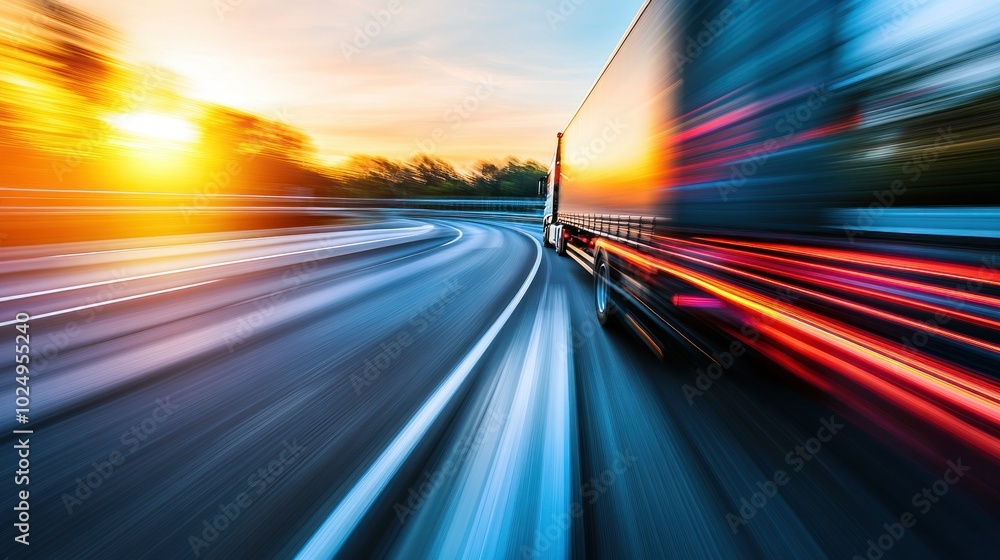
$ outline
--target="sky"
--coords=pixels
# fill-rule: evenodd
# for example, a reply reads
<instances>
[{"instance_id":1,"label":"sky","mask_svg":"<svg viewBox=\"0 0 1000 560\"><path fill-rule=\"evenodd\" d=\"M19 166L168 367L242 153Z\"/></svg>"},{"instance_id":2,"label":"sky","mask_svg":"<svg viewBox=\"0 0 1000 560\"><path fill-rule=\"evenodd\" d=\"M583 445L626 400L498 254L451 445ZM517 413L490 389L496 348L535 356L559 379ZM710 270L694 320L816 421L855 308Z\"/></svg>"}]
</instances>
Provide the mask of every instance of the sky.
<instances>
[{"instance_id":1,"label":"sky","mask_svg":"<svg viewBox=\"0 0 1000 560\"><path fill-rule=\"evenodd\" d=\"M190 96L283 120L306 131L316 142L322 162L335 163L350 155L365 153L404 159L419 151L440 156L463 168L476 160L513 156L549 162L556 135L574 113L644 0L121 0L67 0L70 4L103 19L123 33L129 58L165 66L181 75Z\"/></svg>"}]
</instances>

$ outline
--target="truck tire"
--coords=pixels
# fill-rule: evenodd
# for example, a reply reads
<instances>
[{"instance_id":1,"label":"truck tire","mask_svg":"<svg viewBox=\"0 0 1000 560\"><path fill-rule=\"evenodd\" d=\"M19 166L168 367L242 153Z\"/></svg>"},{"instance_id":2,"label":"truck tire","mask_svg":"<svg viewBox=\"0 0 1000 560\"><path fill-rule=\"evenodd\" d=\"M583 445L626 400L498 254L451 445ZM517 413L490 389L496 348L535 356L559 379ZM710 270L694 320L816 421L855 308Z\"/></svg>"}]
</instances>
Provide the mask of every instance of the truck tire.
<instances>
[{"instance_id":1,"label":"truck tire","mask_svg":"<svg viewBox=\"0 0 1000 560\"><path fill-rule=\"evenodd\" d=\"M594 296L595 310L599 324L605 328L613 326L620 320L620 309L615 301L614 277L607 253L604 249L599 249L595 257L594 270Z\"/></svg>"},{"instance_id":2,"label":"truck tire","mask_svg":"<svg viewBox=\"0 0 1000 560\"><path fill-rule=\"evenodd\" d=\"M554 246L549 240L549 233L550 225L546 224L543 228L543 246L546 248L553 248Z\"/></svg>"},{"instance_id":3,"label":"truck tire","mask_svg":"<svg viewBox=\"0 0 1000 560\"><path fill-rule=\"evenodd\" d=\"M555 240L555 251L557 255L562 256L566 255L567 240L564 234L558 236Z\"/></svg>"}]
</instances>

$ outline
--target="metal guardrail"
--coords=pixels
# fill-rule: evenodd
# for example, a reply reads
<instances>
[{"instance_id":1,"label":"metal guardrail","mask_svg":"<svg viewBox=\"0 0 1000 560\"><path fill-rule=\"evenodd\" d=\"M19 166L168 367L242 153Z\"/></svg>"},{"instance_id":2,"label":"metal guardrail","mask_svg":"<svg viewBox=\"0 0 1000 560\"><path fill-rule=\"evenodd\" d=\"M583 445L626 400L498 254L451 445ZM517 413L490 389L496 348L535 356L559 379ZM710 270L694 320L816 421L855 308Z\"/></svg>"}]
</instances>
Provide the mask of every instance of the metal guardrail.
<instances>
[{"instance_id":1,"label":"metal guardrail","mask_svg":"<svg viewBox=\"0 0 1000 560\"><path fill-rule=\"evenodd\" d=\"M544 208L544 200L535 198L500 198L479 197L475 198L429 199L364 199L375 204L380 203L391 207L408 208L415 208L433 210L478 211L497 212L541 212Z\"/></svg>"},{"instance_id":2,"label":"metal guardrail","mask_svg":"<svg viewBox=\"0 0 1000 560\"><path fill-rule=\"evenodd\" d=\"M631 244L649 244L662 224L663 219L649 216L604 214L586 214L560 213L559 218L563 222L596 235L607 237Z\"/></svg>"},{"instance_id":3,"label":"metal guardrail","mask_svg":"<svg viewBox=\"0 0 1000 560\"><path fill-rule=\"evenodd\" d=\"M112 213L132 211L186 211L200 209L222 212L234 211L329 212L348 209L391 209L540 214L544 206L544 200L535 198L472 197L456 198L357 198L236 194L208 194L185 192L143 192L0 188L0 213Z\"/></svg>"}]
</instances>

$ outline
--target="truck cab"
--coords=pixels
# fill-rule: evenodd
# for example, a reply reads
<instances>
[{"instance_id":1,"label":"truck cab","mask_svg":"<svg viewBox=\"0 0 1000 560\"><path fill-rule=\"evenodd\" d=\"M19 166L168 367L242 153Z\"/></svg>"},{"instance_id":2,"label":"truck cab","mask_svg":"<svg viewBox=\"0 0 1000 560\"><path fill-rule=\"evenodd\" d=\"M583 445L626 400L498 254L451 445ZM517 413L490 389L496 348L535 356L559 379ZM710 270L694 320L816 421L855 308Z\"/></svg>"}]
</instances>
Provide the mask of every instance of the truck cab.
<instances>
[{"instance_id":1,"label":"truck cab","mask_svg":"<svg viewBox=\"0 0 1000 560\"><path fill-rule=\"evenodd\" d=\"M556 215L558 204L558 189L561 163L560 158L562 133L557 134L557 148L548 169L548 174L541 180L545 183L540 186L540 190L544 188L545 202L543 213L543 242L546 247L554 247L554 240L552 227L556 221Z\"/></svg>"}]
</instances>

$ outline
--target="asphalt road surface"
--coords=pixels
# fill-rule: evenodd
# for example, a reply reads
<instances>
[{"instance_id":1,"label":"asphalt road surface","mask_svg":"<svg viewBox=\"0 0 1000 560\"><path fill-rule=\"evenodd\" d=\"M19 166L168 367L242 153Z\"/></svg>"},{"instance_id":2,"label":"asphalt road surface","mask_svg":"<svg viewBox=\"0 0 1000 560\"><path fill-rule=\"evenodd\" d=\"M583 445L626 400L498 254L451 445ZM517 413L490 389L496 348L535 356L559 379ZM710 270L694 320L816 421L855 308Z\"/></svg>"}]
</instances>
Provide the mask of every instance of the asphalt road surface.
<instances>
[{"instance_id":1,"label":"asphalt road surface","mask_svg":"<svg viewBox=\"0 0 1000 560\"><path fill-rule=\"evenodd\" d=\"M867 425L838 403L747 352L697 396L688 391L698 376L687 360L659 360L633 334L601 330L592 313L590 276L576 263L542 248L535 224L398 218L328 229L3 249L0 276L0 326L13 347L15 314L30 312L32 363L29 422L17 424L10 398L3 412L3 555L12 558L542 558L998 558L1000 518L978 475L991 467L964 456L934 465L882 428ZM30 547L15 543L14 510L17 428L30 434ZM15 371L12 351L2 353L3 372ZM14 393L14 376L5 374L5 395Z\"/></svg>"}]
</instances>

